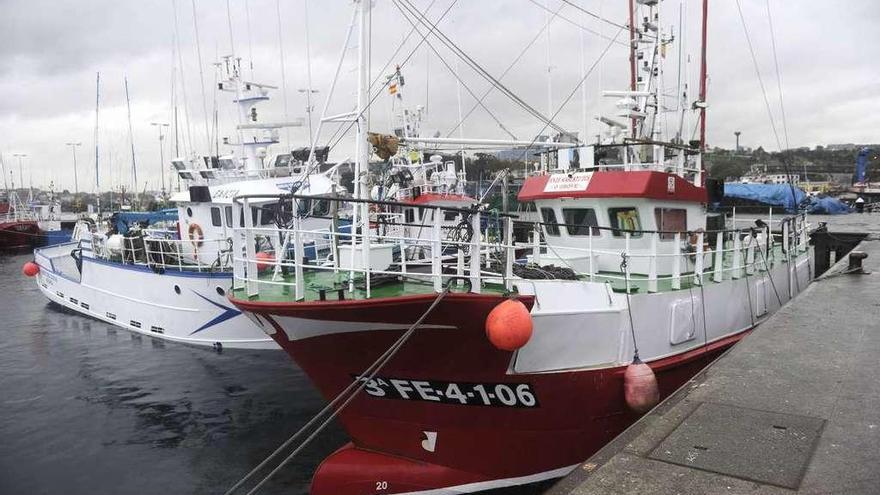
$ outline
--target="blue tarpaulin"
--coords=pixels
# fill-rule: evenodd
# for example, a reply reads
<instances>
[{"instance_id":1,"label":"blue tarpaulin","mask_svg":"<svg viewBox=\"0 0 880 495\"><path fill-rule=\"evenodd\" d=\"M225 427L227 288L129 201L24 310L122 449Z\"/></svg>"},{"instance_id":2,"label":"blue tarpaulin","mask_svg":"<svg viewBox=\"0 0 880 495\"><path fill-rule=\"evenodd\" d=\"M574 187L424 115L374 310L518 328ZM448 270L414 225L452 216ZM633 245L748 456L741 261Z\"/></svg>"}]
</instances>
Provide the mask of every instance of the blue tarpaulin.
<instances>
[{"instance_id":1,"label":"blue tarpaulin","mask_svg":"<svg viewBox=\"0 0 880 495\"><path fill-rule=\"evenodd\" d=\"M810 199L810 203L807 208L807 213L814 214L824 214L828 215L845 214L850 212L850 207L838 199L828 196L812 196Z\"/></svg>"},{"instance_id":2,"label":"blue tarpaulin","mask_svg":"<svg viewBox=\"0 0 880 495\"><path fill-rule=\"evenodd\" d=\"M803 203L807 196L805 192L798 188L793 188L787 184L763 184L725 183L724 188L724 196L754 201L771 206L782 207L788 211L796 211L798 206ZM795 193L793 198L792 189Z\"/></svg>"},{"instance_id":3,"label":"blue tarpaulin","mask_svg":"<svg viewBox=\"0 0 880 495\"><path fill-rule=\"evenodd\" d=\"M787 212L794 212L800 209L804 209L811 214L840 214L849 212L849 207L838 199L827 196L808 196L801 188L792 187L788 184L764 184L724 183L724 197L735 198L753 201L771 206L784 208Z\"/></svg>"}]
</instances>

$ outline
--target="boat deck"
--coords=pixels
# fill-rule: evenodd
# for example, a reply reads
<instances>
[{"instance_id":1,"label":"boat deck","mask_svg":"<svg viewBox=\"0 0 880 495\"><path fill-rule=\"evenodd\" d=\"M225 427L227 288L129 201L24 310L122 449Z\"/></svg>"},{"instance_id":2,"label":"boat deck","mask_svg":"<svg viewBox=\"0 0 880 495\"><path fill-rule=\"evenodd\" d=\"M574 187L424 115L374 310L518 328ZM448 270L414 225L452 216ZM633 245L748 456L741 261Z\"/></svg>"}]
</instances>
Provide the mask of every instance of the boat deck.
<instances>
[{"instance_id":1,"label":"boat deck","mask_svg":"<svg viewBox=\"0 0 880 495\"><path fill-rule=\"evenodd\" d=\"M880 348L880 324L876 317L876 295L880 289L880 236L873 234L855 249L869 254L863 265L870 275L840 273L848 267L846 257L796 299L788 304L739 344L548 491L554 495L584 494L753 493L877 493L880 477L880 382L873 373ZM872 230L880 231L880 221Z\"/></svg>"},{"instance_id":2,"label":"boat deck","mask_svg":"<svg viewBox=\"0 0 880 495\"><path fill-rule=\"evenodd\" d=\"M368 300L364 277L360 275L354 277L354 291L349 292L349 272L341 270L335 273L331 270L308 270L304 272L305 301L320 301L322 289L326 300L334 301L339 299L338 290L345 290L344 299L361 300ZM416 274L405 277L390 277L386 279L372 278L369 299L429 294L434 294L433 283L425 277ZM232 292L233 297L268 302L293 302L295 288L293 274L280 275L274 281L271 269L259 274L259 295L247 297L245 287L235 287ZM483 293L506 295L507 292L502 284L487 283L482 286ZM462 290L466 290L466 285L462 284Z\"/></svg>"},{"instance_id":3,"label":"boat deck","mask_svg":"<svg viewBox=\"0 0 880 495\"><path fill-rule=\"evenodd\" d=\"M349 272L341 269L337 273L330 270L305 270L305 301L321 301L321 290L327 300L338 300L338 290L345 290L344 298L358 300L367 299L363 273L357 273L354 278L354 292L349 292ZM371 285L370 298L397 297L401 296L434 293L433 284L427 275L416 272L399 277L391 275L383 279L374 277ZM246 291L244 287L233 288L234 297L270 302L293 301L295 279L291 273L274 276L272 270L265 270L259 274L259 294L255 296L245 297ZM648 293L650 284L646 274L630 274L627 281L620 272L598 272L592 278L593 282L610 284L613 291L624 293L628 284L630 293ZM692 272L680 274L680 289L674 289L672 276L659 276L657 282L656 292L668 292L676 290L689 290L700 286ZM767 266L771 268L786 258L781 246L776 243L767 259ZM485 278L482 290L487 293L506 294L503 283L486 282ZM766 269L762 260L756 256L756 264L753 273L747 276L760 276ZM732 259L727 255L724 259L724 279L731 277ZM713 267L710 265L705 268L703 277L707 284L713 276ZM577 279L585 282L591 280L590 276L582 275ZM738 277L746 277L744 269Z\"/></svg>"}]
</instances>

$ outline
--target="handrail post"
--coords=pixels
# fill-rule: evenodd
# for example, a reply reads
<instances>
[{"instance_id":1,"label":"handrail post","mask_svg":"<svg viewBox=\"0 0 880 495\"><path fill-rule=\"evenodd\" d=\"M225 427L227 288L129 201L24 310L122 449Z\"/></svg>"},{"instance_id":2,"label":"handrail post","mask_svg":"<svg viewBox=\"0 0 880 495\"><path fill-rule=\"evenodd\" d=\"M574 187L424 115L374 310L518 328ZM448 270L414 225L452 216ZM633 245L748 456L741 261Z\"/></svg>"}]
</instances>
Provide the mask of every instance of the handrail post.
<instances>
[{"instance_id":1,"label":"handrail post","mask_svg":"<svg viewBox=\"0 0 880 495\"><path fill-rule=\"evenodd\" d=\"M630 269L629 264L631 260L630 255L630 232L625 232L624 235L625 239L624 254L624 258L625 262L624 267L625 289L628 295L630 292Z\"/></svg>"},{"instance_id":2,"label":"handrail post","mask_svg":"<svg viewBox=\"0 0 880 495\"><path fill-rule=\"evenodd\" d=\"M303 242L301 232L301 219L298 214L294 214L293 220L294 232L294 252L295 282L295 300L300 301L304 299L304 289L303 268L302 264L304 257L304 253Z\"/></svg>"},{"instance_id":3,"label":"handrail post","mask_svg":"<svg viewBox=\"0 0 880 495\"><path fill-rule=\"evenodd\" d=\"M366 297L370 299L371 293L371 282L370 278L371 264L371 242L370 238L371 234L369 206L366 202L361 205L362 209L362 232L363 236L362 245L362 257L365 281Z\"/></svg>"},{"instance_id":4,"label":"handrail post","mask_svg":"<svg viewBox=\"0 0 880 495\"><path fill-rule=\"evenodd\" d=\"M731 277L736 280L742 276L742 257L741 248L742 250L740 233L738 230L734 230L733 251L733 257Z\"/></svg>"},{"instance_id":5,"label":"handrail post","mask_svg":"<svg viewBox=\"0 0 880 495\"><path fill-rule=\"evenodd\" d=\"M704 232L697 232L697 238L696 253L694 273L694 282L702 286L703 279L704 257Z\"/></svg>"},{"instance_id":6,"label":"handrail post","mask_svg":"<svg viewBox=\"0 0 880 495\"><path fill-rule=\"evenodd\" d=\"M473 233L471 238L470 255L470 270L471 292L477 294L481 293L481 233L481 216L479 211L475 211L471 216L472 227ZM440 211L439 207L436 212L439 217Z\"/></svg>"},{"instance_id":7,"label":"handrail post","mask_svg":"<svg viewBox=\"0 0 880 495\"><path fill-rule=\"evenodd\" d=\"M657 258L658 254L657 249L657 239L660 234L655 232L650 234L651 236L651 253L649 261L649 269L648 292L658 292L657 269Z\"/></svg>"},{"instance_id":8,"label":"handrail post","mask_svg":"<svg viewBox=\"0 0 880 495\"><path fill-rule=\"evenodd\" d=\"M681 235L679 231L674 234L674 244L673 242L674 250L673 262L672 279L672 289L677 290L681 288L681 260L682 256L681 251Z\"/></svg>"},{"instance_id":9,"label":"handrail post","mask_svg":"<svg viewBox=\"0 0 880 495\"><path fill-rule=\"evenodd\" d=\"M505 250L506 248L504 277L505 279L505 289L509 291L512 289L513 265L515 254L513 243L513 219L509 216L505 218Z\"/></svg>"},{"instance_id":10,"label":"handrail post","mask_svg":"<svg viewBox=\"0 0 880 495\"><path fill-rule=\"evenodd\" d=\"M716 232L716 247L713 265L714 270L713 277L714 282L718 283L723 280L723 262L724 240L723 232Z\"/></svg>"},{"instance_id":11,"label":"handrail post","mask_svg":"<svg viewBox=\"0 0 880 495\"><path fill-rule=\"evenodd\" d=\"M434 291L438 293L442 291L442 286L441 257L442 252L441 235L441 225L439 215L434 215L433 221L432 238L431 258L432 270L432 275L434 287Z\"/></svg>"},{"instance_id":12,"label":"handrail post","mask_svg":"<svg viewBox=\"0 0 880 495\"><path fill-rule=\"evenodd\" d=\"M249 201L246 197L243 201L243 210L245 233L245 246L247 265L247 296L255 296L259 294L258 273L256 259L256 252L255 239L253 229L253 219Z\"/></svg>"},{"instance_id":13,"label":"handrail post","mask_svg":"<svg viewBox=\"0 0 880 495\"><path fill-rule=\"evenodd\" d=\"M746 264L745 269L747 276L754 274L755 253L756 245L759 250L761 246L757 244L757 236L750 233L746 253Z\"/></svg>"},{"instance_id":14,"label":"handrail post","mask_svg":"<svg viewBox=\"0 0 880 495\"><path fill-rule=\"evenodd\" d=\"M243 249L240 228L237 224L237 219L241 217L242 213L242 205L238 202L233 200L233 222L231 227L232 231L232 241L233 281L233 290L237 287L236 282L242 280L246 277L245 272L245 264L241 261L236 261L237 257L241 258ZM164 263L164 254L161 255ZM160 243L160 251L162 248Z\"/></svg>"},{"instance_id":15,"label":"handrail post","mask_svg":"<svg viewBox=\"0 0 880 495\"><path fill-rule=\"evenodd\" d=\"M594 281L595 268L594 267L593 239L593 229L591 226L588 231L589 232L588 237L589 259L589 278L591 282Z\"/></svg>"},{"instance_id":16,"label":"handrail post","mask_svg":"<svg viewBox=\"0 0 880 495\"><path fill-rule=\"evenodd\" d=\"M533 229L532 237L533 245L533 254L532 252L533 262L537 265L541 264L540 229L539 225L535 222Z\"/></svg>"},{"instance_id":17,"label":"handrail post","mask_svg":"<svg viewBox=\"0 0 880 495\"><path fill-rule=\"evenodd\" d=\"M785 254L784 260L788 261L790 256L789 249L790 244L789 241L789 236L790 232L788 219L784 219L782 222L783 250Z\"/></svg>"}]
</instances>

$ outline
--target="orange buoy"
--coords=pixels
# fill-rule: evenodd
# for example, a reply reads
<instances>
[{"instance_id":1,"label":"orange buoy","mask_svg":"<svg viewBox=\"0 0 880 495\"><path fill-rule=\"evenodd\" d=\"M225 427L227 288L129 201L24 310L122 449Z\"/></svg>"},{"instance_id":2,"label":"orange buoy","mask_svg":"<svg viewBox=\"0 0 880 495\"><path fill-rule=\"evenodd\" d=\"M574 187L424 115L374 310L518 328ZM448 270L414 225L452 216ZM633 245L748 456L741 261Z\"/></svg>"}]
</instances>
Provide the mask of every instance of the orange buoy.
<instances>
[{"instance_id":1,"label":"orange buoy","mask_svg":"<svg viewBox=\"0 0 880 495\"><path fill-rule=\"evenodd\" d=\"M22 270L23 274L29 277L34 277L39 273L40 269L39 265L34 262L30 261L24 264Z\"/></svg>"},{"instance_id":2,"label":"orange buoy","mask_svg":"<svg viewBox=\"0 0 880 495\"><path fill-rule=\"evenodd\" d=\"M493 308L487 317L485 325L488 339L496 348L507 351L514 351L526 345L532 335L533 325L530 313L523 303L515 299L507 299Z\"/></svg>"},{"instance_id":3,"label":"orange buoy","mask_svg":"<svg viewBox=\"0 0 880 495\"><path fill-rule=\"evenodd\" d=\"M652 369L648 365L644 363L636 356L631 364L627 366L624 375L624 393L627 406L635 412L641 414L646 412L659 403L659 389L656 377Z\"/></svg>"},{"instance_id":4,"label":"orange buoy","mask_svg":"<svg viewBox=\"0 0 880 495\"><path fill-rule=\"evenodd\" d=\"M265 271L271 267L272 262L274 262L274 256L269 253L260 251L256 253L257 265L258 271Z\"/></svg>"}]
</instances>

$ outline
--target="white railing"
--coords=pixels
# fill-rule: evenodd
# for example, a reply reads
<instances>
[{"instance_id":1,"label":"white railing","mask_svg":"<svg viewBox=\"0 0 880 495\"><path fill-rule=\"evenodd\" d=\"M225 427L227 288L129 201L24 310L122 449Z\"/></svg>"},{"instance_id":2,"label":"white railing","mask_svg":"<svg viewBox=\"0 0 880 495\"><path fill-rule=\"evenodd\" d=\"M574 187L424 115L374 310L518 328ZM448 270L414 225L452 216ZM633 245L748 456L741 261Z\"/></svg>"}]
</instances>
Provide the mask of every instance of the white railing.
<instances>
[{"instance_id":1,"label":"white railing","mask_svg":"<svg viewBox=\"0 0 880 495\"><path fill-rule=\"evenodd\" d=\"M91 237L91 246L95 258L134 265L146 266L157 269L203 272L214 272L228 270L232 266L231 249L231 240L225 239L203 240L196 244L189 240L184 240L143 236L121 237L121 246L117 244L120 239L109 242L110 237L95 233Z\"/></svg>"},{"instance_id":2,"label":"white railing","mask_svg":"<svg viewBox=\"0 0 880 495\"><path fill-rule=\"evenodd\" d=\"M513 219L502 215L499 224L482 226L485 215L483 211L421 205L417 208L432 212L430 225L376 222L383 214L399 221L399 214L377 212L375 208L394 208L400 204L359 200L331 199L331 201L352 203L355 209L338 208L334 211L351 211L368 221L359 223L367 227L347 230L303 228L301 219L295 216L287 227L253 226L252 215L244 214L245 226L236 228L233 237L232 258L235 289L244 289L249 297L259 295L262 288L270 286L292 287L295 300L305 299L307 291L325 284L325 289L344 290L362 297L371 297L373 278L386 276L428 284L438 293L450 278L467 279L472 292L479 293L486 283L509 290L529 264L539 268L548 262L570 270L569 274L579 280L618 284L623 288L643 287L648 292L672 290L744 277L767 271L780 261L787 263L808 250L808 225L803 215L778 220L782 231L772 234L765 228L681 232L629 231L615 230L621 236L617 246L594 247L593 229L612 230L604 227L592 227L580 246L562 246L544 241L537 230L531 242L513 243ZM239 197L234 203L236 210L250 209L256 197ZM444 226L442 220L450 210L457 214L456 227ZM637 235L647 248L631 249L631 238ZM261 250L258 245L267 245L264 239L284 240L267 243L273 248ZM332 218L330 223L335 226L340 219ZM273 254L269 259L260 252ZM291 201L288 196L277 201Z\"/></svg>"}]
</instances>

